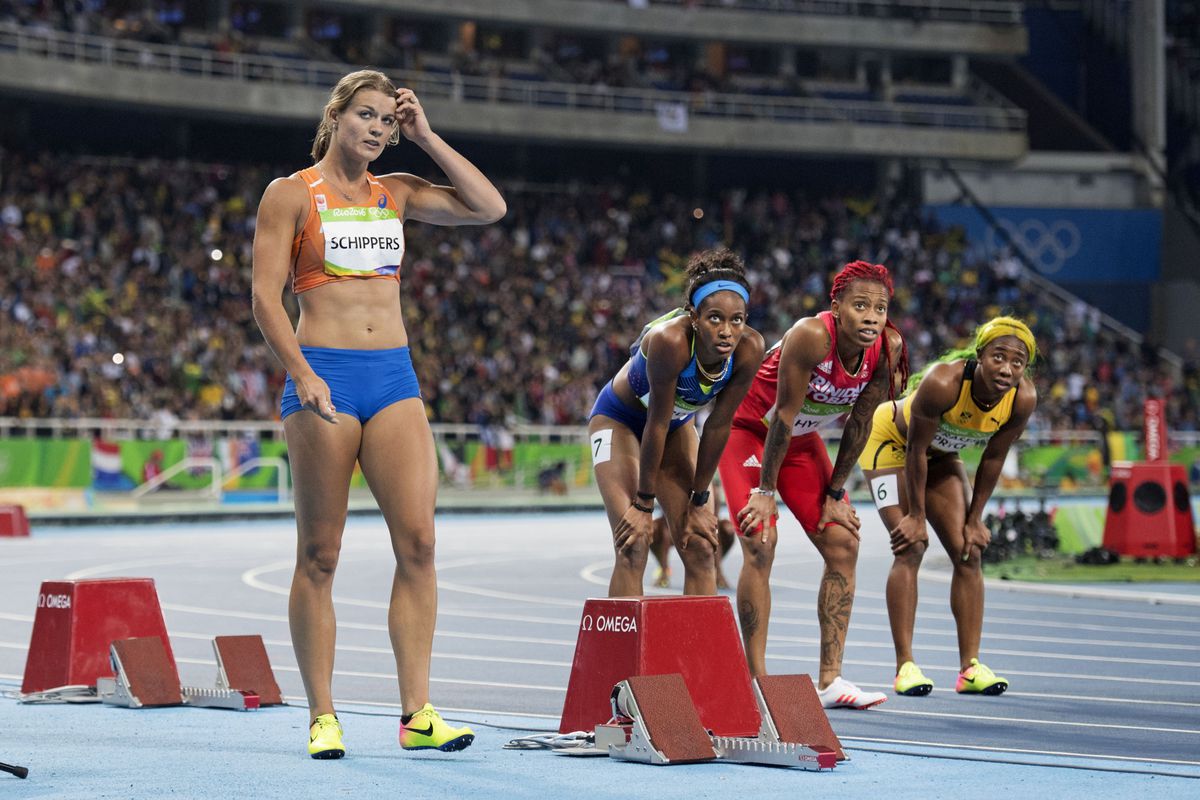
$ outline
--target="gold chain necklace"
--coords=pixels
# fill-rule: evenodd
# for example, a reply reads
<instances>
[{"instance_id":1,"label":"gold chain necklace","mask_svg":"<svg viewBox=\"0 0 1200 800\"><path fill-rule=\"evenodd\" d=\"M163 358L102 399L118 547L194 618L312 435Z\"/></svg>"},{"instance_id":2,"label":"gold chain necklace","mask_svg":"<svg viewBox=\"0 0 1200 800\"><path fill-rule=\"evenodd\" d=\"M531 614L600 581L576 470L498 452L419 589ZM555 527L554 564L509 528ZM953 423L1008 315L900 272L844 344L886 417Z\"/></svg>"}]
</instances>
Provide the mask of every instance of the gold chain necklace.
<instances>
[{"instance_id":1,"label":"gold chain necklace","mask_svg":"<svg viewBox=\"0 0 1200 800\"><path fill-rule=\"evenodd\" d=\"M353 195L345 191L331 180L325 172L320 163L318 163L317 166L320 173L325 181L343 196L344 199L348 201L353 201Z\"/></svg>"},{"instance_id":2,"label":"gold chain necklace","mask_svg":"<svg viewBox=\"0 0 1200 800\"><path fill-rule=\"evenodd\" d=\"M701 376L710 382L715 383L724 378L728 371L729 367L729 359L726 359L719 374L715 375L708 372L703 366L698 357L696 360L697 369Z\"/></svg>"}]
</instances>

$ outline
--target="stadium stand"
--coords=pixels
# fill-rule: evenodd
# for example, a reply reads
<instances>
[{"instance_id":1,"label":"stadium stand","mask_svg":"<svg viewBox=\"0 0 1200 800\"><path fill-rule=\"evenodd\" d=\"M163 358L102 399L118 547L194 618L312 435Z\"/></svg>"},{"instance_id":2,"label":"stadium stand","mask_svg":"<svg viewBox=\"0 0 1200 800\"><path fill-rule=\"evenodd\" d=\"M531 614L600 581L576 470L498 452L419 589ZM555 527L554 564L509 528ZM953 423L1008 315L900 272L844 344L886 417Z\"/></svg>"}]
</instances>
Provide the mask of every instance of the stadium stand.
<instances>
[{"instance_id":1,"label":"stadium stand","mask_svg":"<svg viewBox=\"0 0 1200 800\"><path fill-rule=\"evenodd\" d=\"M720 159L729 137L779 127L775 148L805 146L819 125L885 128L882 139L902 147L929 140L948 156L946 131L957 128L1013 134L1001 145L959 138L954 155L972 154L985 165L1038 149L1110 150L1112 145L1084 115L1072 112L1020 58L1027 48L1026 19L1061 3L789 0L672 0L665 2L538 0L530 6L548 12L541 25L521 24L506 4L468 3L478 18L468 21L404 0L382 12L373 4L79 0L2 0L0 4L0 55L81 68L81 75L145 73L146 98L106 101L106 86L85 87L70 101L108 112L142 102L141 113L171 113L162 98L188 91L192 80L296 89L317 97L347 65L369 61L414 78L429 107L458 113L456 138L487 135L473 125L488 110L516 104L518 126L503 135L569 139L540 110L616 113L632 136L615 147L663 146L662 134L630 121L677 101L698 119L708 116L748 126L688 140L713 155L682 177L624 172L597 181L582 157L554 156L557 176L531 175L528 146L496 165L511 212L502 223L480 231L410 227L403 291L431 420L478 422L503 417L535 423L576 426L646 318L678 302L679 267L692 250L727 241L743 253L754 279L751 322L773 341L792 320L821 306L832 270L853 257L886 262L898 275L896 318L910 340L916 365L963 339L976 320L1004 310L1030 319L1048 356L1039 377L1043 399L1033 426L1038 430L1136 430L1145 394L1165 397L1174 430L1200 429L1200 352L1165 359L1148 341L1116 330L1094 307L1045 289L1013 253L982 251L923 212L916 181L884 181L896 162L873 162L875 177L846 189L812 177L819 168L795 166L805 178L765 179L762 161L739 182ZM253 157L217 164L190 144L205 108L187 110L175 139L156 143L161 157L142 161L100 121L69 154L38 143L39 112L20 107L0 162L0 417L272 419L282 376L255 330L249 308L249 252L257 200L268 179L296 168ZM1185 77L1171 117L1192 137L1176 150L1195 155L1195 2L1168 2L1172 58ZM796 25L818 31L832 45L782 44L777 36ZM62 96L54 88L7 85L34 105ZM223 110L243 118L277 95L245 93L247 105ZM681 35L669 23L682 5L700 32ZM311 124L302 103L290 119L273 108L272 125ZM843 140L844 156L873 159L885 153ZM568 28L548 15L568 7L579 11ZM705 38L711 19L725 24L726 41ZM834 155L827 171L846 168Z\"/></svg>"},{"instance_id":2,"label":"stadium stand","mask_svg":"<svg viewBox=\"0 0 1200 800\"><path fill-rule=\"evenodd\" d=\"M1095 311L1079 303L1063 306L1048 300L1009 257L988 259L966 247L959 231L941 230L910 201L730 189L698 207L681 195L611 183L587 188L509 186L509 215L499 225L480 230L409 225L404 284L417 360L431 420L465 422L509 415L527 422L568 425L583 421L598 387L627 358L627 348L646 318L678 303L681 266L692 251L728 240L743 252L754 286L750 321L773 341L795 319L822 307L830 274L848 259L863 258L890 264L900 285L894 312L919 364L965 338L976 321L1003 310L1031 319L1048 357L1039 380L1045 397L1036 424L1039 429L1092 428L1102 412L1114 430L1137 426L1144 389L1167 399L1178 428L1196 431L1200 401L1193 364L1187 392L1177 392L1178 371L1104 330ZM273 171L259 164L220 166L183 161L139 161L6 151L0 164L0 310L7 321L0 331L0 416L247 419L272 418L282 376L258 335L249 308L249 261L256 202Z\"/></svg>"}]
</instances>

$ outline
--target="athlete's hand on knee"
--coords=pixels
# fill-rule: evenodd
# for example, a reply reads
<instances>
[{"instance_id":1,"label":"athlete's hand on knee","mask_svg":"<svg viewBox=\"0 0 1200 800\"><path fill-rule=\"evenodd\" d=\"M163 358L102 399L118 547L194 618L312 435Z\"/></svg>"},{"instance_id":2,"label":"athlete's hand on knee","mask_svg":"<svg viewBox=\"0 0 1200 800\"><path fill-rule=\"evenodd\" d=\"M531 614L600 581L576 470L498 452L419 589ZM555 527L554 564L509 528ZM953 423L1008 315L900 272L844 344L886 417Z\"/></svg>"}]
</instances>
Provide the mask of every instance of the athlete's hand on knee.
<instances>
[{"instance_id":1,"label":"athlete's hand on knee","mask_svg":"<svg viewBox=\"0 0 1200 800\"><path fill-rule=\"evenodd\" d=\"M890 533L891 543L891 548L894 554L899 554L907 550L915 544L929 541L924 516L905 515Z\"/></svg>"},{"instance_id":2,"label":"athlete's hand on knee","mask_svg":"<svg viewBox=\"0 0 1200 800\"><path fill-rule=\"evenodd\" d=\"M680 542L681 549L687 550L692 539L701 539L700 546L709 545L715 550L720 548L718 521L715 515L705 506L689 505L689 510L685 521L683 535Z\"/></svg>"},{"instance_id":3,"label":"athlete's hand on knee","mask_svg":"<svg viewBox=\"0 0 1200 800\"><path fill-rule=\"evenodd\" d=\"M314 412L327 421L336 424L336 409L331 399L331 394L327 383L314 373L310 376L293 379L296 389L297 397L303 407Z\"/></svg>"},{"instance_id":4,"label":"athlete's hand on knee","mask_svg":"<svg viewBox=\"0 0 1200 800\"><path fill-rule=\"evenodd\" d=\"M766 543L766 533L767 529L774 526L777 515L777 508L774 496L758 492L752 492L745 507L739 512L737 521L739 528L744 536L750 536L756 533L762 534L762 542Z\"/></svg>"},{"instance_id":5,"label":"athlete's hand on knee","mask_svg":"<svg viewBox=\"0 0 1200 800\"><path fill-rule=\"evenodd\" d=\"M963 534L964 544L961 559L964 563L970 559L972 547L977 547L981 553L989 546L991 537L989 529L979 521L969 521L965 524Z\"/></svg>"},{"instance_id":6,"label":"athlete's hand on knee","mask_svg":"<svg viewBox=\"0 0 1200 800\"><path fill-rule=\"evenodd\" d=\"M639 540L643 540L649 545L652 535L652 512L642 511L631 505L622 517L614 531L614 543L617 551L623 551L633 548Z\"/></svg>"},{"instance_id":7,"label":"athlete's hand on knee","mask_svg":"<svg viewBox=\"0 0 1200 800\"><path fill-rule=\"evenodd\" d=\"M818 535L824 532L828 526L836 524L845 528L857 539L861 539L860 532L861 522L854 508L847 502L826 498L823 507L822 514L818 526Z\"/></svg>"}]
</instances>

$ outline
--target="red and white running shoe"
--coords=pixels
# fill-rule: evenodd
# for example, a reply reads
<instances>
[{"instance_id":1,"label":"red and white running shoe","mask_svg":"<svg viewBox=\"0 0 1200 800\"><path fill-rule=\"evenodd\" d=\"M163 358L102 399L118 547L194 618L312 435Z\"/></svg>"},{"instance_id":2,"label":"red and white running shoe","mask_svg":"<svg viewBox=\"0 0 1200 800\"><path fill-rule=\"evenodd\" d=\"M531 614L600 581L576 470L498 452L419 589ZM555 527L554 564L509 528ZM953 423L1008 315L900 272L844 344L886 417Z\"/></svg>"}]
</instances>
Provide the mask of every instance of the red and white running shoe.
<instances>
[{"instance_id":1,"label":"red and white running shoe","mask_svg":"<svg viewBox=\"0 0 1200 800\"><path fill-rule=\"evenodd\" d=\"M838 675L825 689L817 691L824 709L843 707L864 710L883 703L887 698L883 692L870 692L864 691Z\"/></svg>"}]
</instances>

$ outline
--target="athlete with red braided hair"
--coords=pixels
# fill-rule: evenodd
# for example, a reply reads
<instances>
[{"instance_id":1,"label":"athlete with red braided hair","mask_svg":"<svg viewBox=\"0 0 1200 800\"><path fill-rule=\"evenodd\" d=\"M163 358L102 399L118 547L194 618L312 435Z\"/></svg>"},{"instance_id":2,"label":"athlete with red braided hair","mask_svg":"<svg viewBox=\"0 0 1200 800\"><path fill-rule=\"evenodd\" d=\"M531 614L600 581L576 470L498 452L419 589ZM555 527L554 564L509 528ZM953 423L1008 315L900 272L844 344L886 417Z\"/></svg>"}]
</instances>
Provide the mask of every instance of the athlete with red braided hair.
<instances>
[{"instance_id":1,"label":"athlete with red braided hair","mask_svg":"<svg viewBox=\"0 0 1200 800\"><path fill-rule=\"evenodd\" d=\"M845 496L844 484L868 437L874 408L907 380L907 348L899 331L887 319L893 287L887 267L857 260L844 266L833 279L830 310L798 320L768 353L733 420L731 433L719 465L731 517L738 521L744 561L737 587L738 612L750 670L754 676L766 674L765 655L771 600L769 580L777 543L777 492L805 530L826 563L816 605L821 634L818 691L824 707L868 708L887 699L884 693L863 691L840 676L844 647L854 595L860 521ZM835 466L831 463L819 430L846 419Z\"/></svg>"}]
</instances>

